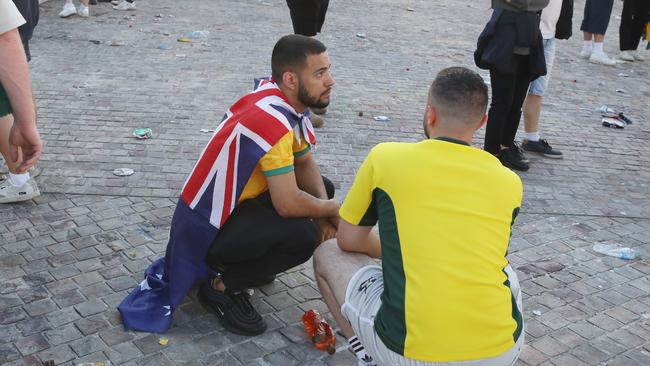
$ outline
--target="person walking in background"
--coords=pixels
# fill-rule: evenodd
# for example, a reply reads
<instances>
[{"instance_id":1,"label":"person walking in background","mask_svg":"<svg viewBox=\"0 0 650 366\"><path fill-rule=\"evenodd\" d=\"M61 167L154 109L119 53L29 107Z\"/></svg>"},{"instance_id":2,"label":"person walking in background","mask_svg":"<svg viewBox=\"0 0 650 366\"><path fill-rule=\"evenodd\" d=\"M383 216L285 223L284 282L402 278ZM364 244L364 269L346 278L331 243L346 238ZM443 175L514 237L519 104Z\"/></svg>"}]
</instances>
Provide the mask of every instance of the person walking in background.
<instances>
[{"instance_id":1,"label":"person walking in background","mask_svg":"<svg viewBox=\"0 0 650 366\"><path fill-rule=\"evenodd\" d=\"M89 0L81 0L78 8L74 6L73 0L66 0L64 6L62 10L59 14L60 17L68 17L72 15L76 14L82 17L89 17L90 14L89 9Z\"/></svg>"},{"instance_id":2,"label":"person walking in background","mask_svg":"<svg viewBox=\"0 0 650 366\"><path fill-rule=\"evenodd\" d=\"M41 194L31 180L27 172L40 158L42 147L42 142L36 126L36 113L33 100L26 57L25 53L17 27L26 22L14 4L9 0L0 0L0 117L1 123L0 137L3 145L10 147L8 152L3 151L10 171L9 178L0 184L0 203L7 203L28 200Z\"/></svg>"},{"instance_id":3,"label":"person walking in background","mask_svg":"<svg viewBox=\"0 0 650 366\"><path fill-rule=\"evenodd\" d=\"M620 53L619 57L623 60L628 61L643 61L644 59L637 51L641 36L648 21L650 13L650 0L624 0L619 31Z\"/></svg>"},{"instance_id":4,"label":"person walking in background","mask_svg":"<svg viewBox=\"0 0 650 366\"><path fill-rule=\"evenodd\" d=\"M584 42L582 51L580 53L580 57L588 60L593 63L607 65L615 65L616 61L610 58L604 51L603 47L605 35L610 19L614 0L586 0L584 11L584 15L580 30L583 31L583 38Z\"/></svg>"},{"instance_id":5,"label":"person walking in background","mask_svg":"<svg viewBox=\"0 0 650 366\"><path fill-rule=\"evenodd\" d=\"M329 5L329 0L287 0L287 4L289 9L295 35L296 34L313 37L320 33L325 20L326 13ZM323 108L311 108L312 115L310 117L312 124L315 128L319 128L323 126L324 122L323 118L318 116L327 113L327 107Z\"/></svg>"},{"instance_id":6,"label":"person walking in background","mask_svg":"<svg viewBox=\"0 0 650 366\"><path fill-rule=\"evenodd\" d=\"M517 170L525 171L529 170L529 162L518 145L514 141L521 116L521 109L531 81L546 74L542 34L539 29L540 13L548 4L548 0L532 0L525 3L502 0L492 0L492 6L494 10L491 18L479 38L474 56L476 64L480 69L489 69L492 89L492 96L485 136L484 149L498 157L504 166Z\"/></svg>"},{"instance_id":7,"label":"person walking in background","mask_svg":"<svg viewBox=\"0 0 650 366\"><path fill-rule=\"evenodd\" d=\"M546 64L547 74L539 77L531 82L522 110L524 118L525 138L521 145L524 150L529 152L538 153L546 157L553 158L563 158L563 153L556 149L553 149L548 142L540 137L539 128L539 124L541 112L542 100L548 86L549 81L555 58L556 48L556 39L568 39L571 35L571 27L573 11L573 0L550 0L548 6L542 11L540 25L540 30L542 34L545 60Z\"/></svg>"}]
</instances>

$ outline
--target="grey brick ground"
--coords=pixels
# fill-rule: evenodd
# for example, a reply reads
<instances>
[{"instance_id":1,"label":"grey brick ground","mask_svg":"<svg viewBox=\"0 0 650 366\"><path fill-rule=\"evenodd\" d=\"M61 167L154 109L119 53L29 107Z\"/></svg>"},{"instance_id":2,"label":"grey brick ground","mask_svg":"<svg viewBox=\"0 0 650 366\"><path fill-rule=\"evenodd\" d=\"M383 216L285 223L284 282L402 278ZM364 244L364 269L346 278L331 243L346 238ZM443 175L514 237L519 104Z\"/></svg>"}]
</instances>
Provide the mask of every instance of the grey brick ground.
<instances>
[{"instance_id":1,"label":"grey brick ground","mask_svg":"<svg viewBox=\"0 0 650 366\"><path fill-rule=\"evenodd\" d=\"M355 365L353 356L342 347L333 357L312 348L298 321L307 308L324 309L308 263L281 276L275 282L256 291L254 301L270 327L263 336L248 338L227 333L214 317L197 304L194 292L176 312L167 347L158 343L160 335L124 331L115 307L141 278L143 269L164 252L172 212L180 187L209 136L199 129L215 127L226 106L251 88L253 77L269 74L270 49L279 36L291 32L288 10L283 0L139 1L136 12L117 13L104 3L93 7L90 19L56 17L63 1L51 0L42 5L41 20L32 43L32 75L39 112L39 127L46 144L38 180L43 195L34 201L0 207L0 365L34 365L50 358L63 365L103 360L125 365ZM531 155L532 169L521 175L525 188L524 207L513 233L509 259L520 275L524 296L527 344L517 365L649 365L650 361L650 157L649 137L650 91L648 63L621 64L615 67L591 65L578 58L583 0L577 0L573 40L558 42L558 54L542 117L542 134L566 154L563 160L547 160ZM324 174L336 182L338 197L343 199L358 166L372 146L384 140L415 141L421 138L421 116L428 84L439 69L453 65L473 66L472 54L478 33L489 15L488 2L462 1L382 0L331 3L321 38L329 47L337 85L316 152ZM637 122L622 131L602 128L593 109L604 104L623 110ZM596 242L619 243L639 250L645 260L625 261L596 254L591 248ZM616 2L605 47L613 56L617 49L620 2ZM185 32L209 29L209 37L187 44L175 42ZM155 139L141 141L129 136L135 127L152 127ZM132 177L118 178L110 173L119 166L136 170ZM390 115L390 122L374 122L375 115ZM158 49L161 44L172 46L170 50ZM482 130L474 142L481 145Z\"/></svg>"}]
</instances>

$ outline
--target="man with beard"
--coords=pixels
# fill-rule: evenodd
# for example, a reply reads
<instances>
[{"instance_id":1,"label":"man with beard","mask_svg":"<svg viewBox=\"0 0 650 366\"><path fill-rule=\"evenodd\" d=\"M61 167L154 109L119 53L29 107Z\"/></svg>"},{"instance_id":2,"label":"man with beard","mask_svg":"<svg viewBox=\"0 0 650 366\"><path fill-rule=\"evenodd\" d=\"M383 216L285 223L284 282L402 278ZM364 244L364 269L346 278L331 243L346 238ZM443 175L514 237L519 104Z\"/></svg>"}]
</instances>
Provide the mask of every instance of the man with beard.
<instances>
[{"instance_id":1,"label":"man with beard","mask_svg":"<svg viewBox=\"0 0 650 366\"><path fill-rule=\"evenodd\" d=\"M146 271L145 279L119 306L125 328L163 333L171 324L171 314L195 282L204 281L199 291L199 298L220 320L226 329L242 335L262 334L266 328L265 322L249 301L246 289L269 283L280 273L307 261L319 243L334 237L337 229L339 204L333 200L334 188L331 182L321 176L311 150L315 142L313 129L305 108L327 106L334 81L330 72L330 63L326 48L320 41L300 35L288 35L277 41L272 54L272 78L232 105L199 159L184 186L172 222L166 257L153 263Z\"/></svg>"}]
</instances>

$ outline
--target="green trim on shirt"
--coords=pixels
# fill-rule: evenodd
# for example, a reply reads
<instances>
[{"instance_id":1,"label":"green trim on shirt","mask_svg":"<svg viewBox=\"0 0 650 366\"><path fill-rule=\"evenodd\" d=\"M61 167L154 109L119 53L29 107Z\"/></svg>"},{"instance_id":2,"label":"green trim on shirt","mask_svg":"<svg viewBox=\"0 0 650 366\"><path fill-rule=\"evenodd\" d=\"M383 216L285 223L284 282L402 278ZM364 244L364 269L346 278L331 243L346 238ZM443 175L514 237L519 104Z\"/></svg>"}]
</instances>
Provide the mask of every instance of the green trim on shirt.
<instances>
[{"instance_id":1,"label":"green trim on shirt","mask_svg":"<svg viewBox=\"0 0 650 366\"><path fill-rule=\"evenodd\" d=\"M266 171L263 171L264 176L267 177L284 174L291 172L295 169L293 165L283 167Z\"/></svg>"},{"instance_id":2,"label":"green trim on shirt","mask_svg":"<svg viewBox=\"0 0 650 366\"><path fill-rule=\"evenodd\" d=\"M308 146L303 149L303 150L296 152L294 152L294 158L300 157L306 155L309 151L310 153L311 149L309 145Z\"/></svg>"}]
</instances>

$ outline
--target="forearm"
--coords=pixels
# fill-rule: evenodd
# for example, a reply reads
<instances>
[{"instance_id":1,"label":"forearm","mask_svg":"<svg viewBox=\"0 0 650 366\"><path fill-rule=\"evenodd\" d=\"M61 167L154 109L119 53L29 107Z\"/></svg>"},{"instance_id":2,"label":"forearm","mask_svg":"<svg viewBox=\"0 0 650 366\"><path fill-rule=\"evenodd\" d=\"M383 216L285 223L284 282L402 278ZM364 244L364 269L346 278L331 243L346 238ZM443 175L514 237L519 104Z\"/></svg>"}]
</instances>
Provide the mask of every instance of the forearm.
<instances>
[{"instance_id":1,"label":"forearm","mask_svg":"<svg viewBox=\"0 0 650 366\"><path fill-rule=\"evenodd\" d=\"M303 191L313 196L325 200L329 199L324 185L320 170L310 152L310 156L295 161L294 167L297 185Z\"/></svg>"},{"instance_id":2,"label":"forearm","mask_svg":"<svg viewBox=\"0 0 650 366\"><path fill-rule=\"evenodd\" d=\"M0 81L6 92L11 104L15 123L35 123L35 112L30 81L25 53L20 39L18 31L15 29L0 35Z\"/></svg>"},{"instance_id":3,"label":"forearm","mask_svg":"<svg viewBox=\"0 0 650 366\"><path fill-rule=\"evenodd\" d=\"M333 200L326 200L320 199L308 193L301 190L298 190L293 197L287 198L289 204L282 205L280 210L278 210L280 215L287 218L294 217L325 218L331 217L337 215L339 207L339 204Z\"/></svg>"}]
</instances>

